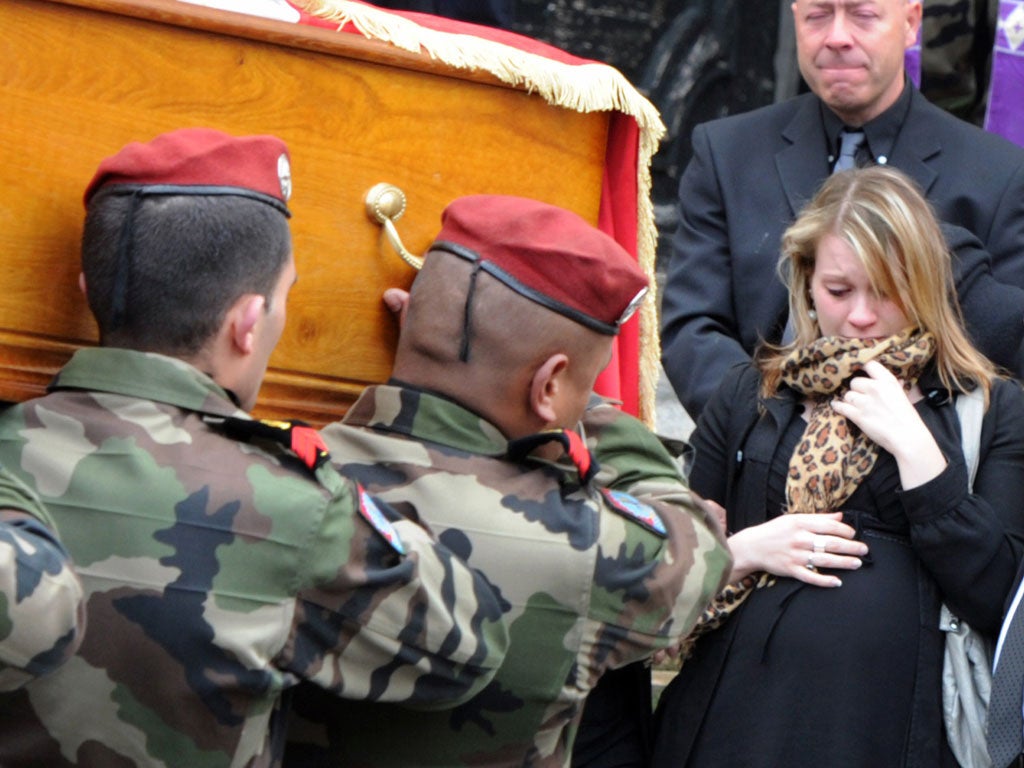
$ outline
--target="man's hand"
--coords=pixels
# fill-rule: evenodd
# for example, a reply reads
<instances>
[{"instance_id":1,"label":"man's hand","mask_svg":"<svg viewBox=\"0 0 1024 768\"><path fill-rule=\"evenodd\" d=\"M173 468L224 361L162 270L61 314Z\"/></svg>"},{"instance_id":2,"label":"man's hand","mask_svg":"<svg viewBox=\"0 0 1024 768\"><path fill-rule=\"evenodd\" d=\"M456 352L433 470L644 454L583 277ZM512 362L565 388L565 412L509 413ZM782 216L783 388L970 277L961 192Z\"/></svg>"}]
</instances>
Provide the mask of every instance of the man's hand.
<instances>
[{"instance_id":1,"label":"man's hand","mask_svg":"<svg viewBox=\"0 0 1024 768\"><path fill-rule=\"evenodd\" d=\"M385 290L383 296L383 300L388 309L397 318L400 328L404 323L405 317L407 312L409 300L409 292L403 289L397 288L390 288Z\"/></svg>"},{"instance_id":2,"label":"man's hand","mask_svg":"<svg viewBox=\"0 0 1024 768\"><path fill-rule=\"evenodd\" d=\"M723 536L727 535L727 514L725 508L713 500L703 498L691 490L691 496L698 507L703 513L707 521L712 521L716 522Z\"/></svg>"}]
</instances>

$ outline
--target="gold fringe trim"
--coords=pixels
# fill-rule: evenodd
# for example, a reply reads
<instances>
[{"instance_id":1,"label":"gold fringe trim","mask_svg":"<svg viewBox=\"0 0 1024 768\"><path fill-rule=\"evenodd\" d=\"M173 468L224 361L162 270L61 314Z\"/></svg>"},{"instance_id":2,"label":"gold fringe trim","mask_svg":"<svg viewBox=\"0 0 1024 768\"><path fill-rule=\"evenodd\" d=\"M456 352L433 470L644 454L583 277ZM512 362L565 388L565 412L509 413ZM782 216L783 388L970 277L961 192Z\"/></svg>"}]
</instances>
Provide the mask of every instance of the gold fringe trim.
<instances>
[{"instance_id":1,"label":"gold fringe trim","mask_svg":"<svg viewBox=\"0 0 1024 768\"><path fill-rule=\"evenodd\" d=\"M637 252L639 264L651 280L652 291L640 310L639 401L640 418L653 429L656 421L655 404L660 363L655 272L657 237L651 193L651 159L665 133L665 127L656 108L615 68L601 63L565 64L500 43L469 35L442 32L423 27L410 20L375 7L344 0L293 0L309 13L338 24L339 29L350 22L366 38L387 42L398 48L416 53L425 52L432 58L457 69L487 71L503 82L540 95L548 104L580 112L617 111L633 117L638 124L640 136L638 167L638 233Z\"/></svg>"}]
</instances>

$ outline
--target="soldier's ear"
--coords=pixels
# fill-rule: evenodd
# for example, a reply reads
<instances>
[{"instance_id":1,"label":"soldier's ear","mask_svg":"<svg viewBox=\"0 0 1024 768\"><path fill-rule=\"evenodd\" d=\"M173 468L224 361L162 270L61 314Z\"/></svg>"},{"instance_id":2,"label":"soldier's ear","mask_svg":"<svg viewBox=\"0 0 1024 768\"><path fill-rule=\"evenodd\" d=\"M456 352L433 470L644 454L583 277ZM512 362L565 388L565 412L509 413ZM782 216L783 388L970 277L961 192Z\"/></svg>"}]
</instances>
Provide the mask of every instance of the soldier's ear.
<instances>
[{"instance_id":1,"label":"soldier's ear","mask_svg":"<svg viewBox=\"0 0 1024 768\"><path fill-rule=\"evenodd\" d=\"M247 355L252 353L255 347L255 335L258 322L263 314L266 303L266 297L256 294L246 294L239 298L228 312L225 321L229 326L229 335L232 343L239 352Z\"/></svg>"},{"instance_id":2,"label":"soldier's ear","mask_svg":"<svg viewBox=\"0 0 1024 768\"><path fill-rule=\"evenodd\" d=\"M568 366L569 357L563 353L556 353L547 358L535 371L531 381L530 392L530 409L534 415L546 424L558 423L558 404L562 389L564 385L563 376Z\"/></svg>"},{"instance_id":3,"label":"soldier's ear","mask_svg":"<svg viewBox=\"0 0 1024 768\"><path fill-rule=\"evenodd\" d=\"M78 280L79 289L83 296L87 298L88 297L87 290L87 285L85 276L84 272L80 272Z\"/></svg>"}]
</instances>

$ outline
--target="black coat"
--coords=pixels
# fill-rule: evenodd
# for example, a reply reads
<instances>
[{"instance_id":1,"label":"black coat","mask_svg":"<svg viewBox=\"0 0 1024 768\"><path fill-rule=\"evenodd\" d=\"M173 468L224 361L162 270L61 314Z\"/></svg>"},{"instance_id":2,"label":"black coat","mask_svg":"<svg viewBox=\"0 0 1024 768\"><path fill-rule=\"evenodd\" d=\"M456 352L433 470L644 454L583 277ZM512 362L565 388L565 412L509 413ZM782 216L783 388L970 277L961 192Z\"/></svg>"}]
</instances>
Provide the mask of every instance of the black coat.
<instances>
[{"instance_id":1,"label":"black coat","mask_svg":"<svg viewBox=\"0 0 1024 768\"><path fill-rule=\"evenodd\" d=\"M776 274L782 234L830 173L821 102L811 93L781 103L698 126L692 134L693 156L680 182L680 225L674 236L662 307L662 355L665 371L685 409L695 420L729 367L749 359L760 338L778 342L787 316L787 290ZM1024 329L1024 149L954 117L911 90L909 109L885 162L914 178L944 221L955 226L945 232L954 254L954 273L967 324L976 344L989 358L1015 372L1021 372L1020 351Z\"/></svg>"},{"instance_id":2,"label":"black coat","mask_svg":"<svg viewBox=\"0 0 1024 768\"><path fill-rule=\"evenodd\" d=\"M943 599L970 624L995 638L1003 604L1024 554L1024 395L1017 382L997 381L982 430L974 495L968 495L956 409L931 372L919 382L927 397L916 407L947 458L948 467L934 479L912 491L899 491L895 459L883 450L872 472L842 509L871 550L859 572L838 571L844 586L829 591L782 578L771 588L757 591L721 628L699 639L696 652L662 696L658 716L654 766L684 766L699 737L750 745L758 754L727 764L807 766L845 764L835 756L849 738L852 750L876 728L875 712L886 712L897 738L880 737L878 764L934 768L949 763L941 717L940 684L943 635L938 629L938 608ZM766 521L770 469L785 431L798 416L796 394L786 389L767 401L758 400L759 375L751 365L733 368L700 418L692 439L695 453L689 482L695 492L726 505L730 532ZM739 647L755 623L769 624L775 646L766 642L763 663L770 681L791 680L790 690L759 690L755 681L730 680L726 663L750 650ZM821 735L826 741L817 746L804 736L796 753L776 762L763 751L778 741L771 733L799 732L799 722L810 722L827 709L845 724ZM765 705L761 723L736 723L737 733L725 733L720 722L707 714L712 703L742 711L748 702L719 701L731 684L734 693ZM777 644L794 636L808 639L810 650L795 654ZM875 656L859 658L860 648L882 648L881 661ZM802 670L814 670L812 688L797 690L806 677ZM766 622L763 604L773 599L778 604Z\"/></svg>"}]
</instances>

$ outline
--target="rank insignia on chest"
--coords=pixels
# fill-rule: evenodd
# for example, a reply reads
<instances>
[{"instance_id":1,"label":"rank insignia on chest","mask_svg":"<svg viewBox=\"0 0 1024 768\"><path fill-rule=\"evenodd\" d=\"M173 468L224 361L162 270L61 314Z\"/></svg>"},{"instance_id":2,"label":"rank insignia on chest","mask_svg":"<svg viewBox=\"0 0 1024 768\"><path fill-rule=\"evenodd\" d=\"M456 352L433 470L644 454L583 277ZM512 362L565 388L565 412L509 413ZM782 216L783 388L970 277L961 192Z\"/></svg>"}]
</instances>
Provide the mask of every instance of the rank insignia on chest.
<instances>
[{"instance_id":1,"label":"rank insignia on chest","mask_svg":"<svg viewBox=\"0 0 1024 768\"><path fill-rule=\"evenodd\" d=\"M655 510L632 495L608 489L602 489L602 493L611 507L624 516L636 522L653 533L663 537L667 536L667 530L662 519Z\"/></svg>"},{"instance_id":2,"label":"rank insignia on chest","mask_svg":"<svg viewBox=\"0 0 1024 768\"><path fill-rule=\"evenodd\" d=\"M359 510L361 515L374 530L383 537L398 554L405 555L406 550L395 527L382 512L372 497L360 486L358 490L359 504Z\"/></svg>"}]
</instances>

